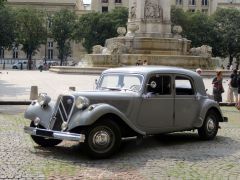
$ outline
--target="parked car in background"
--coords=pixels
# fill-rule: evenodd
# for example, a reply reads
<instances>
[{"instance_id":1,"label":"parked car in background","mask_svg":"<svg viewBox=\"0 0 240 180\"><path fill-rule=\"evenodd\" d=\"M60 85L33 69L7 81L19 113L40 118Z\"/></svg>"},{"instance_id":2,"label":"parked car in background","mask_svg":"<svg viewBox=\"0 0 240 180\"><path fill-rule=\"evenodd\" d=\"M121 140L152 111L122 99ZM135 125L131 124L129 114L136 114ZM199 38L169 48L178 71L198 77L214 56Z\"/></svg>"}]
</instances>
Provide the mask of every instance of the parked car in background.
<instances>
[{"instance_id":1,"label":"parked car in background","mask_svg":"<svg viewBox=\"0 0 240 180\"><path fill-rule=\"evenodd\" d=\"M27 69L27 66L28 62L26 61L20 61L12 65L12 69L21 69L21 65L22 65L22 69Z\"/></svg>"},{"instance_id":2,"label":"parked car in background","mask_svg":"<svg viewBox=\"0 0 240 180\"><path fill-rule=\"evenodd\" d=\"M197 130L201 139L208 140L214 139L217 134L219 126L219 122L226 122L227 118L223 116L218 104L207 96L202 78L196 73L186 69L170 67L152 66L131 67L115 68L104 71L97 82L97 87L95 91L90 91L74 92L70 94L60 94L56 102L52 101L50 97L44 93L39 96L38 100L33 101L24 114L25 118L31 120L30 125L24 127L25 132L31 135L32 139L39 145L45 147L58 145L63 140L69 140L83 143L86 151L91 157L100 158L105 158L110 156L118 150L121 143L121 138L136 137L140 138L144 136L170 133L180 131L186 131Z\"/></svg>"},{"instance_id":3,"label":"parked car in background","mask_svg":"<svg viewBox=\"0 0 240 180\"><path fill-rule=\"evenodd\" d=\"M37 64L36 68L40 70L40 69L44 70L42 69L48 69L52 66L56 66L60 64L56 61L46 61L46 65L44 62L42 62L38 64Z\"/></svg>"}]
</instances>

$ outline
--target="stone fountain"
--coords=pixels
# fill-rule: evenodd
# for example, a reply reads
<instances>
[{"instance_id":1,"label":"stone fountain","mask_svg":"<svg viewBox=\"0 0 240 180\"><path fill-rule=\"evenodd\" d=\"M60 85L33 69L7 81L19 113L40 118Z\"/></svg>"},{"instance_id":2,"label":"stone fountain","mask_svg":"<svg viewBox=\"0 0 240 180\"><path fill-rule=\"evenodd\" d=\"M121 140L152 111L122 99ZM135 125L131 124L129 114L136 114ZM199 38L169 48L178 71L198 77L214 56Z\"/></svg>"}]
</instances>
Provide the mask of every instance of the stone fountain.
<instances>
[{"instance_id":1,"label":"stone fountain","mask_svg":"<svg viewBox=\"0 0 240 180\"><path fill-rule=\"evenodd\" d=\"M103 67L129 65L135 65L138 60L142 61L147 60L149 65L159 65L178 66L188 68L194 68L198 67L207 68L213 66L213 61L211 57L211 48L207 46L191 49L190 50L191 41L181 37L182 28L179 26L175 26L171 29L170 4L170 0L129 0L129 16L127 26L127 30L121 27L117 29L120 36L105 40L105 48L99 45L93 46L93 54L89 54L85 56L85 65L87 63L92 66Z\"/></svg>"}]
</instances>

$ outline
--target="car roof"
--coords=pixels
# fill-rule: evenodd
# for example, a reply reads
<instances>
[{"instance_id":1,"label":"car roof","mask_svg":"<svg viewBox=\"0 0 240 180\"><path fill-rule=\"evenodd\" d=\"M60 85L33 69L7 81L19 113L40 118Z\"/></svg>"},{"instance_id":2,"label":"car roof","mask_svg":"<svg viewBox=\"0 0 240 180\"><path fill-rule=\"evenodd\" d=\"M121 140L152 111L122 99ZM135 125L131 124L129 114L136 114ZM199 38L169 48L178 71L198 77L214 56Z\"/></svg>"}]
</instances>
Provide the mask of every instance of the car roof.
<instances>
[{"instance_id":1,"label":"car roof","mask_svg":"<svg viewBox=\"0 0 240 180\"><path fill-rule=\"evenodd\" d=\"M104 73L137 73L145 75L155 73L172 73L183 74L191 76L199 76L194 71L188 70L183 68L167 66L126 66L128 67L112 68L108 69L103 72Z\"/></svg>"}]
</instances>

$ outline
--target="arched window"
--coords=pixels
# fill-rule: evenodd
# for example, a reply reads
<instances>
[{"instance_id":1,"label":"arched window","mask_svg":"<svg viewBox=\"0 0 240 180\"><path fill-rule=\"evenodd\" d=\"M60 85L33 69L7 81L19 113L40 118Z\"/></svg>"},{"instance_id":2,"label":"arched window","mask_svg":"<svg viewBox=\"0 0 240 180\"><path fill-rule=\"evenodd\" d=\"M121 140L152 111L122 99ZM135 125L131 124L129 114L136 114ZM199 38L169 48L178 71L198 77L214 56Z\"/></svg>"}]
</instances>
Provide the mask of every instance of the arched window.
<instances>
[{"instance_id":1,"label":"arched window","mask_svg":"<svg viewBox=\"0 0 240 180\"><path fill-rule=\"evenodd\" d=\"M196 5L196 1L194 0L189 0L189 5Z\"/></svg>"},{"instance_id":2,"label":"arched window","mask_svg":"<svg viewBox=\"0 0 240 180\"><path fill-rule=\"evenodd\" d=\"M208 0L202 0L202 4L203 6L207 6L208 4Z\"/></svg>"}]
</instances>

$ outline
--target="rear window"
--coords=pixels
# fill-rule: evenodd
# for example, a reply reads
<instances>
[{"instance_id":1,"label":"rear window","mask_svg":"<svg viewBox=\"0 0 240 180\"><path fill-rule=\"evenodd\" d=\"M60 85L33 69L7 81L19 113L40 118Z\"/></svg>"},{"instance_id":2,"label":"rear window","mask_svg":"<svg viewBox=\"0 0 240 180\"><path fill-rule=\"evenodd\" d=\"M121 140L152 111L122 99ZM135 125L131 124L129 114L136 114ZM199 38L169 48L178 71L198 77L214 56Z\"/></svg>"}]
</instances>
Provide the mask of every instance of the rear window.
<instances>
[{"instance_id":1,"label":"rear window","mask_svg":"<svg viewBox=\"0 0 240 180\"><path fill-rule=\"evenodd\" d=\"M175 87L176 95L194 95L194 91L191 80L189 78L181 76L176 76L175 81Z\"/></svg>"}]
</instances>

